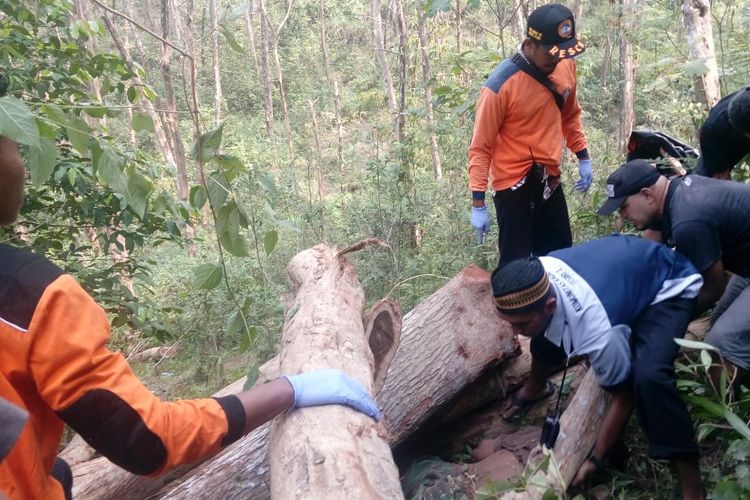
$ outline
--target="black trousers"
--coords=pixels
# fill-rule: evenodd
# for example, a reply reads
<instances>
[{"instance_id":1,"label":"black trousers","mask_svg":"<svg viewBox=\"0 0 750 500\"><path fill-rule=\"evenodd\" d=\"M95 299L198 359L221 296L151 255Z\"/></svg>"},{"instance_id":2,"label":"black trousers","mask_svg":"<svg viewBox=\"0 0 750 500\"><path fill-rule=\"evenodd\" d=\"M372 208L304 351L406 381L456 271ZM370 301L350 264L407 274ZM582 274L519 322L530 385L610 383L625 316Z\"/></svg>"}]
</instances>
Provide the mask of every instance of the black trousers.
<instances>
[{"instance_id":1,"label":"black trousers","mask_svg":"<svg viewBox=\"0 0 750 500\"><path fill-rule=\"evenodd\" d=\"M611 389L634 389L637 416L649 443L649 456L657 459L698 458L698 450L694 436L693 426L686 407L677 391L674 361L680 348L674 341L674 337L683 338L696 302L692 299L675 298L648 307L633 324L630 338L632 367L630 380ZM547 366L558 366L566 357L562 348L553 344L542 335L531 339L530 349L532 356Z\"/></svg>"},{"instance_id":2,"label":"black trousers","mask_svg":"<svg viewBox=\"0 0 750 500\"><path fill-rule=\"evenodd\" d=\"M499 250L500 256L499 265L533 254L540 256L555 250L572 246L572 237L567 206L562 187L558 186L548 200L542 200L543 186L538 167L532 167L523 185L516 190L506 189L495 193L494 200L499 226Z\"/></svg>"},{"instance_id":3,"label":"black trousers","mask_svg":"<svg viewBox=\"0 0 750 500\"><path fill-rule=\"evenodd\" d=\"M72 500L72 493L73 477L71 468L62 458L57 457L55 461L50 475L62 485L65 496L65 500Z\"/></svg>"}]
</instances>

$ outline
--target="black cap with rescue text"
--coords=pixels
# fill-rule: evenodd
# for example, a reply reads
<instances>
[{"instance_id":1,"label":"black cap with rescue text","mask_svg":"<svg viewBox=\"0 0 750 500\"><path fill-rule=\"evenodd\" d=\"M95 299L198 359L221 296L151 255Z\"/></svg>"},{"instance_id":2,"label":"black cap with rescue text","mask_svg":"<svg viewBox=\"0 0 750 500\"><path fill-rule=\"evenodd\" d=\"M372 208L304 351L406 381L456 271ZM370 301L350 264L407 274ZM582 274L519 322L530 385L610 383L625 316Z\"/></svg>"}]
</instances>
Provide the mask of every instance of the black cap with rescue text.
<instances>
[{"instance_id":1,"label":"black cap with rescue text","mask_svg":"<svg viewBox=\"0 0 750 500\"><path fill-rule=\"evenodd\" d=\"M584 44L577 38L574 17L571 11L564 5L554 3L544 5L534 10L529 16L527 24L527 36L539 42L553 55L561 59L572 58L584 52L585 48Z\"/></svg>"}]
</instances>

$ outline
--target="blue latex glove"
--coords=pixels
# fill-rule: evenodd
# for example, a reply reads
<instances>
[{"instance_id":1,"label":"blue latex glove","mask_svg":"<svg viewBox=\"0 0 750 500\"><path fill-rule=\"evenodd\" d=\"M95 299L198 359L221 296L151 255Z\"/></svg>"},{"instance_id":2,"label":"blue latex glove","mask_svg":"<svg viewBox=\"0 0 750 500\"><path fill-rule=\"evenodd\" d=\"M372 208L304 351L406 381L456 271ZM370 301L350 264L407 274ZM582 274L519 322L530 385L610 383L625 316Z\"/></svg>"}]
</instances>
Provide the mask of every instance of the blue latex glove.
<instances>
[{"instance_id":1,"label":"blue latex glove","mask_svg":"<svg viewBox=\"0 0 750 500\"><path fill-rule=\"evenodd\" d=\"M472 207L470 222L476 231L477 243L482 245L484 234L489 234L490 227L490 223L486 206L482 207Z\"/></svg>"},{"instance_id":2,"label":"blue latex glove","mask_svg":"<svg viewBox=\"0 0 750 500\"><path fill-rule=\"evenodd\" d=\"M380 418L380 413L374 401L361 384L339 370L331 369L323 369L292 376L283 376L293 388L294 394L294 408L335 404L339 404L351 407L377 420Z\"/></svg>"},{"instance_id":3,"label":"blue latex glove","mask_svg":"<svg viewBox=\"0 0 750 500\"><path fill-rule=\"evenodd\" d=\"M581 192L587 192L591 185L593 180L593 176L591 163L591 159L582 159L584 160L579 160L579 164L578 168L580 177L580 180L575 183L575 190Z\"/></svg>"}]
</instances>

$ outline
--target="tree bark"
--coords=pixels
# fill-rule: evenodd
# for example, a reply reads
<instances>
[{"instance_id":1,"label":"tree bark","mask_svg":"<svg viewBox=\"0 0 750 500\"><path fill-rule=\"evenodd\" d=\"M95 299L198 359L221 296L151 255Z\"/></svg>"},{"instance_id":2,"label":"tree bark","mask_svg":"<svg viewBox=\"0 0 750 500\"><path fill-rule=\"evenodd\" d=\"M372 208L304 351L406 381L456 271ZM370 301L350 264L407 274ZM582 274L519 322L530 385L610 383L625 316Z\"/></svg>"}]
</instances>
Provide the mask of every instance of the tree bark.
<instances>
[{"instance_id":1,"label":"tree bark","mask_svg":"<svg viewBox=\"0 0 750 500\"><path fill-rule=\"evenodd\" d=\"M270 34L270 27L265 2L265 0L259 0L259 4L261 20L261 56L262 82L264 94L264 98L265 120L267 135L270 141L273 142L274 134L274 122L271 79L270 73L271 71L269 62L270 52L269 42Z\"/></svg>"},{"instance_id":2,"label":"tree bark","mask_svg":"<svg viewBox=\"0 0 750 500\"><path fill-rule=\"evenodd\" d=\"M286 14L275 31L273 39L272 48L275 62L277 77L279 95L282 106L283 117L285 126L288 152L290 165L294 159L294 154L291 127L288 108L288 104L284 84L283 73L278 49L280 36L283 29L291 13L294 2L294 0L288 0ZM268 24L270 27L270 19L267 19Z\"/></svg>"},{"instance_id":3,"label":"tree bark","mask_svg":"<svg viewBox=\"0 0 750 500\"><path fill-rule=\"evenodd\" d=\"M215 108L214 121L217 126L221 121L222 112L221 108L223 100L221 80L219 51L218 32L219 28L216 0L209 0L209 6L211 33L212 65L214 84L214 104Z\"/></svg>"},{"instance_id":4,"label":"tree bark","mask_svg":"<svg viewBox=\"0 0 750 500\"><path fill-rule=\"evenodd\" d=\"M323 153L319 135L319 130L315 108L314 100L310 99L308 101L313 127L313 131L317 154L318 158L316 163L317 165L316 171L317 181L317 192L319 200L322 202L325 197L324 175L323 168Z\"/></svg>"},{"instance_id":5,"label":"tree bark","mask_svg":"<svg viewBox=\"0 0 750 500\"><path fill-rule=\"evenodd\" d=\"M391 112L394 122L394 134L397 141L399 141L398 118L398 103L396 99L392 79L383 41L384 36L382 28L381 5L380 0L372 0L371 5L372 9L373 27L373 39L375 55L379 64L384 85L389 111Z\"/></svg>"},{"instance_id":6,"label":"tree bark","mask_svg":"<svg viewBox=\"0 0 750 500\"><path fill-rule=\"evenodd\" d=\"M442 180L442 171L440 154L435 129L435 124L433 112L430 64L427 33L426 35L424 13L420 10L418 16L418 32L422 56L422 66L425 106L426 112L426 122L435 179L439 181Z\"/></svg>"},{"instance_id":7,"label":"tree bark","mask_svg":"<svg viewBox=\"0 0 750 500\"><path fill-rule=\"evenodd\" d=\"M172 81L170 54L170 46L162 41L161 54L161 65L167 110L164 115L171 142L177 174L176 184L177 194L182 201L188 201L189 187L186 168L186 160L184 144L181 137L175 97ZM161 0L161 18L162 36L165 41L169 39L171 30L170 11L171 0Z\"/></svg>"},{"instance_id":8,"label":"tree bark","mask_svg":"<svg viewBox=\"0 0 750 500\"><path fill-rule=\"evenodd\" d=\"M253 2L250 2L247 9L244 14L244 17L250 51L251 60L253 64L254 74L259 77L261 74L257 55L257 51L255 43L255 34L253 26L253 11L254 7Z\"/></svg>"},{"instance_id":9,"label":"tree bark","mask_svg":"<svg viewBox=\"0 0 750 500\"><path fill-rule=\"evenodd\" d=\"M576 32L577 35L580 35L581 31L581 28L583 24L584 4L583 0L576 0L574 6L574 13Z\"/></svg>"},{"instance_id":10,"label":"tree bark","mask_svg":"<svg viewBox=\"0 0 750 500\"><path fill-rule=\"evenodd\" d=\"M396 113L396 138L399 143L404 143L406 97L407 71L407 58L408 26L404 13L402 0L393 0L397 11L399 43L399 87L398 104Z\"/></svg>"},{"instance_id":11,"label":"tree bark","mask_svg":"<svg viewBox=\"0 0 750 500\"><path fill-rule=\"evenodd\" d=\"M511 26L512 31L519 44L526 38L524 14L522 7L522 0L512 0L513 16L512 15Z\"/></svg>"},{"instance_id":12,"label":"tree bark","mask_svg":"<svg viewBox=\"0 0 750 500\"><path fill-rule=\"evenodd\" d=\"M706 67L704 73L694 76L694 88L696 101L700 102L708 109L712 108L720 98L720 92L718 70L715 55L711 21L710 4L709 0L683 0L682 7L683 17L686 31L688 50L691 62L703 62Z\"/></svg>"},{"instance_id":13,"label":"tree bark","mask_svg":"<svg viewBox=\"0 0 750 500\"><path fill-rule=\"evenodd\" d=\"M403 498L396 468L382 426L367 416L342 406L333 405L294 411L277 417L272 425L268 459L271 466L271 497L276 499L307 498L343 499L358 498ZM336 248L321 244L294 257L287 268L292 284L294 299L282 331L281 372L293 374L324 368L337 368L349 374L361 383L369 393L373 393L375 373L379 369L384 371L388 368L377 366L366 337L363 321L364 293L353 266ZM385 351L395 351L393 332L400 330L401 322L400 313L390 314L382 312L369 320L379 319L380 329L391 332L382 336ZM391 307L399 307L390 301Z\"/></svg>"},{"instance_id":14,"label":"tree bark","mask_svg":"<svg viewBox=\"0 0 750 500\"><path fill-rule=\"evenodd\" d=\"M621 0L620 23L621 32L620 41L620 86L621 102L619 118L618 139L618 150L622 153L626 153L628 141L634 125L635 115L635 64L632 44L630 39L637 13L637 0Z\"/></svg>"},{"instance_id":15,"label":"tree bark","mask_svg":"<svg viewBox=\"0 0 750 500\"><path fill-rule=\"evenodd\" d=\"M461 55L463 52L463 36L462 32L463 24L463 12L461 4L461 0L456 0L455 8L456 14L456 54Z\"/></svg>"}]
</instances>

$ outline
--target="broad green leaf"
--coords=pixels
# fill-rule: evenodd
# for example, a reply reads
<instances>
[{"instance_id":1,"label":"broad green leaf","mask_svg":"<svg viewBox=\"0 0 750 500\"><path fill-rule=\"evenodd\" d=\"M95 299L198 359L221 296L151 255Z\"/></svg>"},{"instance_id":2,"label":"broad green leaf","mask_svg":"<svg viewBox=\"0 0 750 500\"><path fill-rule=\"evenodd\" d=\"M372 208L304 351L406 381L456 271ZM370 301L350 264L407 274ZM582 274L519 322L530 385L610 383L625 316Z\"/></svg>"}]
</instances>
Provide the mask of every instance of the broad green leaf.
<instances>
[{"instance_id":1,"label":"broad green leaf","mask_svg":"<svg viewBox=\"0 0 750 500\"><path fill-rule=\"evenodd\" d=\"M130 103L134 103L136 101L138 96L138 92L135 86L130 86L127 90L127 97Z\"/></svg>"},{"instance_id":2,"label":"broad green leaf","mask_svg":"<svg viewBox=\"0 0 750 500\"><path fill-rule=\"evenodd\" d=\"M125 196L128 196L128 180L127 175L123 172L125 161L118 153L109 147L105 147L95 162L97 171L96 172L99 179L116 192Z\"/></svg>"},{"instance_id":3,"label":"broad green leaf","mask_svg":"<svg viewBox=\"0 0 750 500\"><path fill-rule=\"evenodd\" d=\"M82 155L88 154L91 129L85 121L79 117L75 116L69 116L67 127L66 127L68 138L75 149Z\"/></svg>"},{"instance_id":4,"label":"broad green leaf","mask_svg":"<svg viewBox=\"0 0 750 500\"><path fill-rule=\"evenodd\" d=\"M733 429L743 436L746 440L750 440L750 429L746 423L732 411L729 407L725 407L724 412L724 416Z\"/></svg>"},{"instance_id":5,"label":"broad green leaf","mask_svg":"<svg viewBox=\"0 0 750 500\"><path fill-rule=\"evenodd\" d=\"M223 272L220 266L213 264L204 264L195 269L193 283L194 287L200 289L211 290L220 284L223 277Z\"/></svg>"},{"instance_id":6,"label":"broad green leaf","mask_svg":"<svg viewBox=\"0 0 750 500\"><path fill-rule=\"evenodd\" d=\"M28 107L20 100L11 96L0 97L0 135L4 136L18 143L34 148L39 148L39 129L35 119Z\"/></svg>"},{"instance_id":7,"label":"broad green leaf","mask_svg":"<svg viewBox=\"0 0 750 500\"><path fill-rule=\"evenodd\" d=\"M40 137L39 147L35 148L33 147L29 149L29 167L32 183L36 185L41 185L47 180L52 173L56 164L56 154L57 152L55 140L45 137Z\"/></svg>"},{"instance_id":8,"label":"broad green leaf","mask_svg":"<svg viewBox=\"0 0 750 500\"><path fill-rule=\"evenodd\" d=\"M229 46L236 52L243 54L245 53L245 49L239 44L234 36L231 31L224 29L222 32Z\"/></svg>"},{"instance_id":9,"label":"broad green leaf","mask_svg":"<svg viewBox=\"0 0 750 500\"><path fill-rule=\"evenodd\" d=\"M236 309L230 316L227 321L225 327L226 333L233 336L245 332L245 327L246 323L243 317L244 313L240 309Z\"/></svg>"},{"instance_id":10,"label":"broad green leaf","mask_svg":"<svg viewBox=\"0 0 750 500\"><path fill-rule=\"evenodd\" d=\"M725 413L725 407L704 397L696 396L694 397L688 397L688 399L696 405L701 407L712 415L718 417L722 417Z\"/></svg>"},{"instance_id":11,"label":"broad green leaf","mask_svg":"<svg viewBox=\"0 0 750 500\"><path fill-rule=\"evenodd\" d=\"M428 17L434 17L438 13L442 11L449 11L451 7L451 0L431 0L433 1L428 1L425 5Z\"/></svg>"},{"instance_id":12,"label":"broad green leaf","mask_svg":"<svg viewBox=\"0 0 750 500\"><path fill-rule=\"evenodd\" d=\"M135 112L133 116L131 123L132 128L137 132L144 131L154 133L154 124L152 118L148 114L140 112Z\"/></svg>"},{"instance_id":13,"label":"broad green leaf","mask_svg":"<svg viewBox=\"0 0 750 500\"><path fill-rule=\"evenodd\" d=\"M142 91L145 97L150 101L154 101L156 98L156 94L154 90L149 86L147 85L142 86Z\"/></svg>"},{"instance_id":14,"label":"broad green leaf","mask_svg":"<svg viewBox=\"0 0 750 500\"><path fill-rule=\"evenodd\" d=\"M229 181L233 180L236 176L238 174L246 170L244 165L240 159L232 155L217 154L215 158L216 163L223 167L225 173Z\"/></svg>"},{"instance_id":15,"label":"broad green leaf","mask_svg":"<svg viewBox=\"0 0 750 500\"><path fill-rule=\"evenodd\" d=\"M197 209L201 209L205 204L208 199L207 193L205 188L201 185L197 185L192 187L190 191L189 199L191 206Z\"/></svg>"},{"instance_id":16,"label":"broad green leaf","mask_svg":"<svg viewBox=\"0 0 750 500\"><path fill-rule=\"evenodd\" d=\"M264 172L258 176L257 180L261 187L267 192L275 199L278 195L278 190L275 184L274 178L270 173Z\"/></svg>"},{"instance_id":17,"label":"broad green leaf","mask_svg":"<svg viewBox=\"0 0 750 500\"><path fill-rule=\"evenodd\" d=\"M149 197L153 190L153 186L150 180L145 176L138 172L134 172L128 176L128 194L127 201L131 208L137 213L140 218L143 218L147 207L147 202Z\"/></svg>"},{"instance_id":18,"label":"broad green leaf","mask_svg":"<svg viewBox=\"0 0 750 500\"><path fill-rule=\"evenodd\" d=\"M233 255L241 257L248 256L247 244L240 231L240 216L238 208L234 202L230 202L219 210L217 214L217 230L222 247L229 251Z\"/></svg>"},{"instance_id":19,"label":"broad green leaf","mask_svg":"<svg viewBox=\"0 0 750 500\"><path fill-rule=\"evenodd\" d=\"M243 353L247 351L252 345L254 343L257 336L257 329L255 326L251 326L245 331L243 331L243 334L240 340L240 352Z\"/></svg>"},{"instance_id":20,"label":"broad green leaf","mask_svg":"<svg viewBox=\"0 0 750 500\"><path fill-rule=\"evenodd\" d=\"M696 341L687 339L675 338L674 341L679 345L686 348L693 349L703 349L713 351L717 351L714 347L704 342Z\"/></svg>"},{"instance_id":21,"label":"broad green leaf","mask_svg":"<svg viewBox=\"0 0 750 500\"><path fill-rule=\"evenodd\" d=\"M68 122L68 118L64 111L56 105L52 104L46 104L40 107L40 112L49 118L49 120L58 125L65 126Z\"/></svg>"},{"instance_id":22,"label":"broad green leaf","mask_svg":"<svg viewBox=\"0 0 750 500\"><path fill-rule=\"evenodd\" d=\"M212 172L207 180L208 196L209 199L213 208L217 210L223 206L229 194L230 187L229 183L223 173L216 171L217 172Z\"/></svg>"},{"instance_id":23,"label":"broad green leaf","mask_svg":"<svg viewBox=\"0 0 750 500\"><path fill-rule=\"evenodd\" d=\"M231 11L226 12L226 13L222 20L222 24L227 24L241 18L250 7L250 3L244 3L234 7Z\"/></svg>"},{"instance_id":24,"label":"broad green leaf","mask_svg":"<svg viewBox=\"0 0 750 500\"><path fill-rule=\"evenodd\" d=\"M83 107L83 111L90 116L97 118L102 118L108 115L108 110L105 106L97 105L88 106L84 108Z\"/></svg>"},{"instance_id":25,"label":"broad green leaf","mask_svg":"<svg viewBox=\"0 0 750 500\"><path fill-rule=\"evenodd\" d=\"M253 365L248 371L246 380L243 386L243 390L248 390L255 384L259 377L260 373L258 365ZM242 344L239 349L242 350Z\"/></svg>"},{"instance_id":26,"label":"broad green leaf","mask_svg":"<svg viewBox=\"0 0 750 500\"><path fill-rule=\"evenodd\" d=\"M221 145L223 129L223 123L218 126L218 127L207 132L200 136L198 140L194 144L191 153L191 158L205 163L213 159L216 155Z\"/></svg>"},{"instance_id":27,"label":"broad green leaf","mask_svg":"<svg viewBox=\"0 0 750 500\"><path fill-rule=\"evenodd\" d=\"M272 230L265 233L264 238L264 248L267 256L271 254L275 248L278 241L278 234L276 230Z\"/></svg>"}]
</instances>

